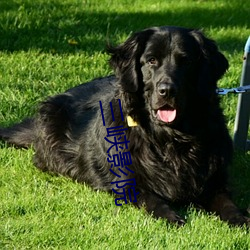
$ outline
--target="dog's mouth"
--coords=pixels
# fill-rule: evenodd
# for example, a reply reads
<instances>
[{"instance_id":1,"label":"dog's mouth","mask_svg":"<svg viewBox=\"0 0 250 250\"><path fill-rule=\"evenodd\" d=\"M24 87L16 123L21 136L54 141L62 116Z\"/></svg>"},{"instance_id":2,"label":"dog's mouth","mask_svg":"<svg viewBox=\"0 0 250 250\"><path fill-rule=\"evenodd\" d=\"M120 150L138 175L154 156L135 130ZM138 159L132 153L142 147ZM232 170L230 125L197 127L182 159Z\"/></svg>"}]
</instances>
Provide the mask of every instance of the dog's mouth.
<instances>
[{"instance_id":1,"label":"dog's mouth","mask_svg":"<svg viewBox=\"0 0 250 250\"><path fill-rule=\"evenodd\" d=\"M169 105L164 105L164 106L156 110L153 110L153 113L156 118L161 121L165 123L170 123L174 122L175 118L176 120L177 113L176 109L173 107Z\"/></svg>"}]
</instances>

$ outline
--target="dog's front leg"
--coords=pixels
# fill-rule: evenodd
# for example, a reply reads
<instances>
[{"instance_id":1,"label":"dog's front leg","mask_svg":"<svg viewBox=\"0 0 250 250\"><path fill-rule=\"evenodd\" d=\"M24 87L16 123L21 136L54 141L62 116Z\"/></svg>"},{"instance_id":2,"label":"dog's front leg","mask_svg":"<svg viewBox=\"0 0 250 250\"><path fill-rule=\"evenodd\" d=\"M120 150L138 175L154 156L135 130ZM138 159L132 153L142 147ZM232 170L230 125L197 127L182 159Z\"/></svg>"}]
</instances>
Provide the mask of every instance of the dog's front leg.
<instances>
[{"instance_id":1,"label":"dog's front leg","mask_svg":"<svg viewBox=\"0 0 250 250\"><path fill-rule=\"evenodd\" d=\"M134 204L140 207L145 207L146 211L151 214L156 218L163 218L167 219L168 222L177 224L177 225L181 226L185 224L185 222L176 212L171 209L166 200L155 194L149 193L141 193L138 197L137 202Z\"/></svg>"},{"instance_id":2,"label":"dog's front leg","mask_svg":"<svg viewBox=\"0 0 250 250\"><path fill-rule=\"evenodd\" d=\"M217 193L211 200L208 207L209 210L216 213L218 215L219 215L222 220L227 222L233 225L244 226L242 225L250 226L250 218L244 216L237 206L233 203L229 196L230 195L226 192L221 192L223 193Z\"/></svg>"}]
</instances>

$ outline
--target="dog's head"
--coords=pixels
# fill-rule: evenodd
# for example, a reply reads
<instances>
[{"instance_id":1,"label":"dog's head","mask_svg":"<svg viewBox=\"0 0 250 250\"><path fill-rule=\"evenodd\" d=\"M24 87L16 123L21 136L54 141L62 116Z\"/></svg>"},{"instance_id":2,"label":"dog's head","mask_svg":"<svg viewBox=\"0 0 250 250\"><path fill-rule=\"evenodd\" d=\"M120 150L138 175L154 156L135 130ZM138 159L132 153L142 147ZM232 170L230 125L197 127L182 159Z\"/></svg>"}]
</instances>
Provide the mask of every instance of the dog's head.
<instances>
[{"instance_id":1,"label":"dog's head","mask_svg":"<svg viewBox=\"0 0 250 250\"><path fill-rule=\"evenodd\" d=\"M137 95L143 95L145 106L149 112L152 119L161 124L174 124L185 111L184 110L191 109L200 105L200 102L205 102L209 100L214 96L218 81L228 68L228 63L225 57L219 52L215 43L211 40L205 37L201 32L197 30L174 27L161 27L148 29L134 34L126 41L117 47L108 49L112 56L110 62L114 69L120 84L124 92L133 93Z\"/></svg>"}]
</instances>

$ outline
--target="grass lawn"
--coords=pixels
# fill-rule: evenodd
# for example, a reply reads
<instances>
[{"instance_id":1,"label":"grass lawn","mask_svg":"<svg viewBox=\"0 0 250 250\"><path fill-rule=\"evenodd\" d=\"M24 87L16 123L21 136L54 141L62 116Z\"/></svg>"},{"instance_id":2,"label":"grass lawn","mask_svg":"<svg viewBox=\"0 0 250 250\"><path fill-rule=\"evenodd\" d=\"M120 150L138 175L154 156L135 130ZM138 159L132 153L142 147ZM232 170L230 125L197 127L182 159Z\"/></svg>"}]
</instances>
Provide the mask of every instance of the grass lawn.
<instances>
[{"instance_id":1,"label":"grass lawn","mask_svg":"<svg viewBox=\"0 0 250 250\"><path fill-rule=\"evenodd\" d=\"M250 2L245 0L108 0L0 0L0 125L6 126L34 113L38 102L48 96L65 90L95 77L107 75L111 73L107 63L108 56L105 52L105 46L109 41L116 44L125 40L131 32L152 26L171 25L202 28L208 36L214 38L230 62L230 70L220 82L220 87L238 87L241 71L243 50L246 40L250 34L250 24L249 20ZM85 185L77 184L66 178L43 173L36 169L32 163L33 150L18 150L6 147L5 143L0 143L0 249L151 249L174 249L246 250L250 249L250 234L246 229L230 227L212 215L197 211L190 207L180 211L187 220L187 225L178 229L162 220L156 220L147 215L144 210L138 210L129 205L115 206L113 197L105 193L95 192ZM250 153L244 154L237 152L230 172L234 198L238 205L245 208L250 207ZM232 135L236 109L237 97L232 95L222 97L222 103Z\"/></svg>"}]
</instances>

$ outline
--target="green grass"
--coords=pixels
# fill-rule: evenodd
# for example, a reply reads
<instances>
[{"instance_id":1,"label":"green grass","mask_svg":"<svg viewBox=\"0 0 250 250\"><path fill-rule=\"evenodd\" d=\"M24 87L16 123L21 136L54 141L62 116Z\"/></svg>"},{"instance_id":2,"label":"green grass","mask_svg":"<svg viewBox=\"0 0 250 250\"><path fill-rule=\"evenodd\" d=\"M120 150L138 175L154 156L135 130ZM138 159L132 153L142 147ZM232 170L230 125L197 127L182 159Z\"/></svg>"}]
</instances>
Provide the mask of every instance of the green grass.
<instances>
[{"instance_id":1,"label":"green grass","mask_svg":"<svg viewBox=\"0 0 250 250\"><path fill-rule=\"evenodd\" d=\"M214 38L230 62L230 70L220 82L221 87L239 86L244 44L250 33L249 16L250 2L243 0L220 0L216 1L204 0L136 0L121 0L117 1L107 0L55 0L51 1L41 0L0 0L0 124L5 126L21 120L28 115L34 114L37 103L47 97L94 78L112 73L107 63L108 56L105 52L105 47L108 42L119 43L125 40L131 32L152 26L173 25L202 28L208 36ZM95 192L88 187L76 183L66 178L40 172L32 164L33 150L19 150L8 148L1 142L0 152L0 249L171 249L219 249L250 250L250 233L244 229L230 227L212 215L196 211L190 207L180 212L187 218L187 224L179 229L161 220L156 220L147 215L143 210L138 210L131 206L115 207L114 198L105 193ZM242 207L249 207L250 203L250 154L236 153L234 163L230 171L234 197L237 204ZM236 109L237 97L232 95L222 97L222 103L228 122L228 126L232 135ZM71 44L74 40L78 44Z\"/></svg>"}]
</instances>

